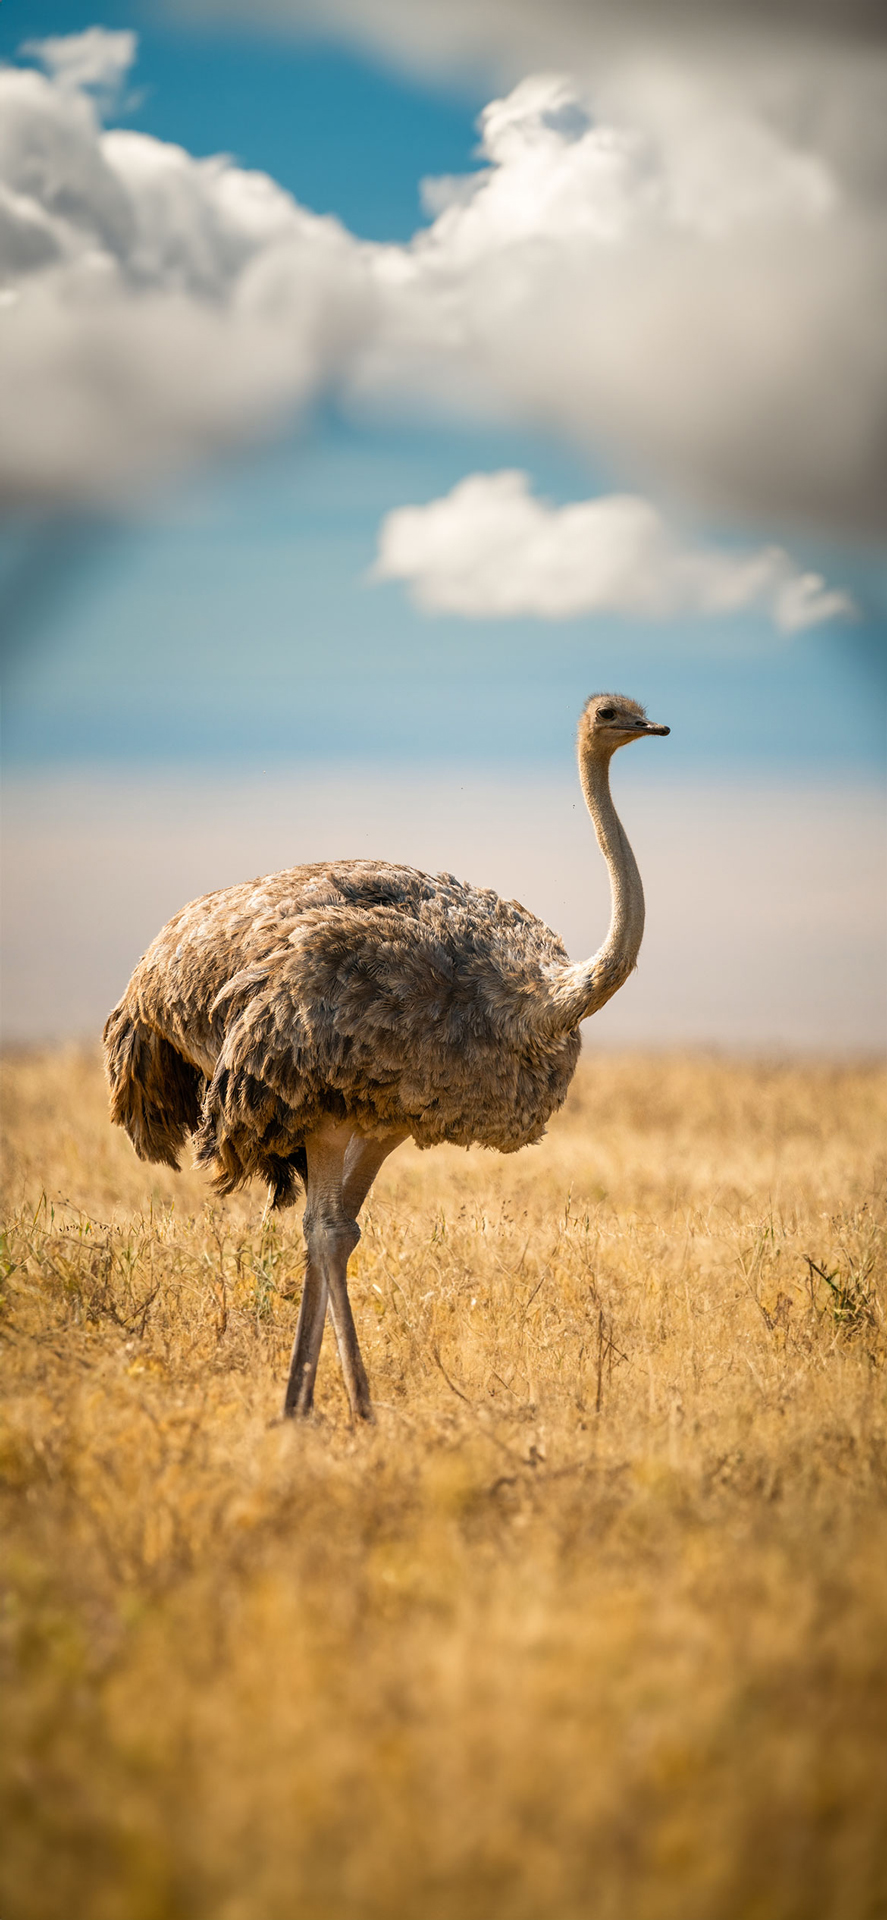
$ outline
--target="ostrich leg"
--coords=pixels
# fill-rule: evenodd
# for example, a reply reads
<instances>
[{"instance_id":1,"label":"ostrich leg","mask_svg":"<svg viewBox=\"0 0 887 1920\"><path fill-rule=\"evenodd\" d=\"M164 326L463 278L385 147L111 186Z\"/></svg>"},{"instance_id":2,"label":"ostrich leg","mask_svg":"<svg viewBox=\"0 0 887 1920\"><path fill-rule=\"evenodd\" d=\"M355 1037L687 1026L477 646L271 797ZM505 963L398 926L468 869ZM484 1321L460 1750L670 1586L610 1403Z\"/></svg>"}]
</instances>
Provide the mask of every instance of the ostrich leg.
<instances>
[{"instance_id":1,"label":"ostrich leg","mask_svg":"<svg viewBox=\"0 0 887 1920\"><path fill-rule=\"evenodd\" d=\"M379 1139L369 1139L354 1133L346 1151L343 1173L342 1204L345 1216L355 1237L349 1246L343 1235L337 1242L339 1258L330 1264L328 1275L330 1312L336 1336L342 1370L354 1418L372 1421L373 1417L369 1386L360 1350L347 1287L347 1263L349 1255L360 1236L356 1217L383 1160L408 1136L406 1129Z\"/></svg>"},{"instance_id":2,"label":"ostrich leg","mask_svg":"<svg viewBox=\"0 0 887 1920\"><path fill-rule=\"evenodd\" d=\"M347 1287L347 1263L349 1255L360 1236L355 1219L384 1160L408 1135L408 1129L404 1129L378 1139L366 1138L355 1132L352 1136L346 1151L343 1174L342 1199L345 1214L356 1237L351 1247L343 1239L337 1244L344 1249L335 1268L329 1270L329 1306L337 1341L341 1364L354 1418L373 1421L373 1414L369 1386L360 1350Z\"/></svg>"},{"instance_id":3,"label":"ostrich leg","mask_svg":"<svg viewBox=\"0 0 887 1920\"><path fill-rule=\"evenodd\" d=\"M368 1138L357 1132L353 1133L346 1152L344 1169L343 1198L346 1209L352 1218L356 1217L383 1162L397 1146L409 1137L408 1129L404 1128L380 1138Z\"/></svg>"},{"instance_id":4,"label":"ostrich leg","mask_svg":"<svg viewBox=\"0 0 887 1920\"><path fill-rule=\"evenodd\" d=\"M284 1418L308 1415L312 1409L316 1373L323 1333L327 1303L327 1286L320 1263L309 1247L299 1317L293 1347L283 1409Z\"/></svg>"},{"instance_id":5,"label":"ostrich leg","mask_svg":"<svg viewBox=\"0 0 887 1920\"><path fill-rule=\"evenodd\" d=\"M293 1347L283 1410L284 1417L307 1416L311 1411L328 1299L330 1257L344 1226L347 1246L344 1263L360 1235L355 1222L349 1223L344 1213L342 1190L345 1154L353 1129L331 1122L306 1141L307 1169L307 1194L303 1225L307 1256L301 1308Z\"/></svg>"},{"instance_id":6,"label":"ostrich leg","mask_svg":"<svg viewBox=\"0 0 887 1920\"><path fill-rule=\"evenodd\" d=\"M406 1129L379 1140L365 1139L347 1127L331 1123L306 1140L308 1175L304 1229L308 1255L302 1301L284 1404L284 1417L310 1413L328 1299L353 1417L367 1420L372 1418L370 1395L347 1291L347 1259L360 1237L355 1217L383 1160L406 1137Z\"/></svg>"}]
</instances>

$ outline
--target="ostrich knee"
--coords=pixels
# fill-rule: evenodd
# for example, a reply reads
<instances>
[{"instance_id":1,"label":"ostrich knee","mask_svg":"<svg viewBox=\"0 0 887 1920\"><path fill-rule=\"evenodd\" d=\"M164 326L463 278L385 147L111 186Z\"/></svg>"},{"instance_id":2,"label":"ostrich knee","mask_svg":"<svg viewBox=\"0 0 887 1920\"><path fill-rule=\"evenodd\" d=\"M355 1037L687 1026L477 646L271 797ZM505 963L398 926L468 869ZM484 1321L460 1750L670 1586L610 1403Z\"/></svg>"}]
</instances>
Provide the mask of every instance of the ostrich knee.
<instances>
[{"instance_id":1,"label":"ostrich knee","mask_svg":"<svg viewBox=\"0 0 887 1920\"><path fill-rule=\"evenodd\" d=\"M313 1205L309 1202L306 1207L303 1219L303 1231L310 1260L314 1253L322 1255L334 1247L343 1249L346 1263L361 1237L361 1233L357 1221L339 1210L325 1207L322 1203Z\"/></svg>"},{"instance_id":2,"label":"ostrich knee","mask_svg":"<svg viewBox=\"0 0 887 1920\"><path fill-rule=\"evenodd\" d=\"M314 1209L306 1223L306 1236L312 1256L316 1256L324 1274L328 1291L329 1307L337 1342L343 1376L354 1420L371 1421L373 1417L369 1384L360 1349L347 1286L347 1266L349 1257L361 1237L357 1222L340 1214L332 1217Z\"/></svg>"}]
</instances>

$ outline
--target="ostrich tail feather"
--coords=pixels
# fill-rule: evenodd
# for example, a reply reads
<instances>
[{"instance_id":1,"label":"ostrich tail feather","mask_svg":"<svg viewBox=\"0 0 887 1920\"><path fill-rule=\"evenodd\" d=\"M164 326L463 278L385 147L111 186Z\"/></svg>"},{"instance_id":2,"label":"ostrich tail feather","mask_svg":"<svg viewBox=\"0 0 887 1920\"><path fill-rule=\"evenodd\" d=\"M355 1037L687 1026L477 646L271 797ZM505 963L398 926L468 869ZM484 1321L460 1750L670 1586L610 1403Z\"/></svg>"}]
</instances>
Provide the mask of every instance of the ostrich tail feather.
<instances>
[{"instance_id":1,"label":"ostrich tail feather","mask_svg":"<svg viewBox=\"0 0 887 1920\"><path fill-rule=\"evenodd\" d=\"M103 1035L104 1060L110 1087L110 1107L112 1122L124 1128L139 1158L178 1169L178 1157L188 1135L194 1131L199 1123L204 1077L168 1040L130 1011L125 1000L108 1016Z\"/></svg>"}]
</instances>

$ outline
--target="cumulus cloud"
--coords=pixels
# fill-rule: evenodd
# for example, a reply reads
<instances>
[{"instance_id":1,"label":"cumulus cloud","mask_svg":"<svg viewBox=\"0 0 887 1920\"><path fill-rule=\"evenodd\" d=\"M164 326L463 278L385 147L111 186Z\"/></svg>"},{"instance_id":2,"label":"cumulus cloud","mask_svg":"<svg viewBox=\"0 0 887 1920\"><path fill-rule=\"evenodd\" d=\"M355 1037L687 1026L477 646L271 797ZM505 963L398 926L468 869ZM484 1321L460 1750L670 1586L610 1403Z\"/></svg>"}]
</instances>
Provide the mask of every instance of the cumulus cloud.
<instances>
[{"instance_id":1,"label":"cumulus cloud","mask_svg":"<svg viewBox=\"0 0 887 1920\"><path fill-rule=\"evenodd\" d=\"M513 77L535 64L558 62L579 65L596 49L610 60L628 47L678 41L697 47L701 40L788 47L796 58L797 48L813 39L829 44L883 44L887 32L881 0L543 0L423 0L418 7L413 0L248 0L184 0L189 15L214 22L246 19L283 33L315 35L318 31L370 48L396 63L430 75L483 71ZM181 15L183 0L159 0L161 9Z\"/></svg>"},{"instance_id":2,"label":"cumulus cloud","mask_svg":"<svg viewBox=\"0 0 887 1920\"><path fill-rule=\"evenodd\" d=\"M609 612L660 618L682 614L723 615L756 605L765 609L781 631L791 632L852 613L852 602L846 593L828 589L818 575L801 572L780 547L740 553L678 544L656 507L636 495L610 495L557 508L531 496L526 473L512 470L467 476L443 499L391 511L382 524L373 579L406 581L422 608L479 617L535 616L554 619Z\"/></svg>"},{"instance_id":3,"label":"cumulus cloud","mask_svg":"<svg viewBox=\"0 0 887 1920\"><path fill-rule=\"evenodd\" d=\"M659 73L622 90L620 110L602 123L587 92L561 76L533 76L486 109L481 122L486 169L436 191L437 218L404 255L386 263L391 279L389 323L379 340L375 376L401 383L411 362L474 377L478 391L592 446L608 446L618 462L648 485L676 488L702 506L878 528L887 505L887 332L881 322L887 285L887 220L880 202L850 196L846 180L814 142L705 89Z\"/></svg>"},{"instance_id":4,"label":"cumulus cloud","mask_svg":"<svg viewBox=\"0 0 887 1920\"><path fill-rule=\"evenodd\" d=\"M0 69L0 492L11 498L116 498L121 488L278 424L327 383L379 406L419 394L546 425L611 458L644 491L677 493L704 509L801 519L832 527L881 528L887 507L887 84L881 55L846 50L792 64L668 58L636 52L602 55L593 81L537 72L487 106L480 121L484 164L475 175L426 185L430 221L407 246L368 245L303 208L269 179L100 122L94 93L125 71L130 36L95 31L40 44L49 73ZM580 10L565 0L551 12L580 44ZM548 11L528 4L519 17L551 37Z\"/></svg>"},{"instance_id":5,"label":"cumulus cloud","mask_svg":"<svg viewBox=\"0 0 887 1920\"><path fill-rule=\"evenodd\" d=\"M876 0L513 0L271 0L250 0L249 20L283 32L337 34L431 77L466 71L508 86L535 70L561 69L574 77L577 111L531 133L540 159L546 132L579 150L549 156L556 172L574 166L574 199L603 185L581 177L593 142L628 141L645 176L627 223L603 238L592 216L548 228L543 217L545 195L530 201L541 217L519 240L512 218L495 221L519 175L488 120L484 141L496 180L458 190L483 202L464 209L463 240L486 214L491 253L458 287L447 280L456 247L439 249L436 293L441 333L454 335L480 380L513 407L596 443L607 440L625 467L648 484L668 483L708 505L881 532L887 512L887 333L882 324L887 276L887 16ZM187 0L192 11L210 20L245 17L244 0ZM584 142L569 139L582 111L591 117ZM437 214L446 186L431 191L429 206Z\"/></svg>"},{"instance_id":6,"label":"cumulus cloud","mask_svg":"<svg viewBox=\"0 0 887 1920\"><path fill-rule=\"evenodd\" d=\"M138 42L136 33L130 29L112 30L94 26L77 34L50 37L25 42L22 51L37 58L51 76L63 86L74 90L94 89L107 97L114 97L135 61Z\"/></svg>"},{"instance_id":7,"label":"cumulus cloud","mask_svg":"<svg viewBox=\"0 0 887 1920\"><path fill-rule=\"evenodd\" d=\"M372 287L366 252L334 219L314 217L265 175L244 172L223 158L197 161L181 148L133 132L102 127L89 89L123 73L129 35L77 35L70 59L59 42L43 42L40 53L54 75L0 68L0 352L5 370L0 396L0 500L112 502L162 473L272 427L331 379L371 332Z\"/></svg>"}]
</instances>

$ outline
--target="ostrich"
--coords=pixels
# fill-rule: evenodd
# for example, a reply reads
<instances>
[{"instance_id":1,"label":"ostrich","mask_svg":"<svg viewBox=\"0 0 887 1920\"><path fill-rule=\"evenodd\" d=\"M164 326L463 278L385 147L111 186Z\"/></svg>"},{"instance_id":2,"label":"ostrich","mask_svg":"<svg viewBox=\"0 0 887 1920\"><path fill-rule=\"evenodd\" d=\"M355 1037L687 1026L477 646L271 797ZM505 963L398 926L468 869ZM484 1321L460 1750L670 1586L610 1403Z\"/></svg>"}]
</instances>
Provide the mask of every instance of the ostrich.
<instances>
[{"instance_id":1,"label":"ostrich","mask_svg":"<svg viewBox=\"0 0 887 1920\"><path fill-rule=\"evenodd\" d=\"M563 1102L579 1058L579 1023L610 1000L635 967L645 920L639 870L610 796L609 769L613 751L640 737L669 734L625 696L598 694L583 709L578 736L579 777L611 884L611 918L606 940L592 959L571 965L560 938L515 901L503 901L493 892L381 861L347 860L302 866L203 896L174 916L145 953L103 1031L113 1121L124 1127L139 1157L175 1167L187 1134L196 1135L196 1163L211 1170L216 1190L227 1195L253 1174L268 1182L270 1206L287 1206L304 1184L307 1262L283 1416L310 1414L328 1304L353 1418L372 1420L372 1404L347 1289L347 1262L361 1235L356 1219L383 1160L409 1136L423 1149L443 1141L513 1151L540 1139L550 1116Z\"/></svg>"}]
</instances>

